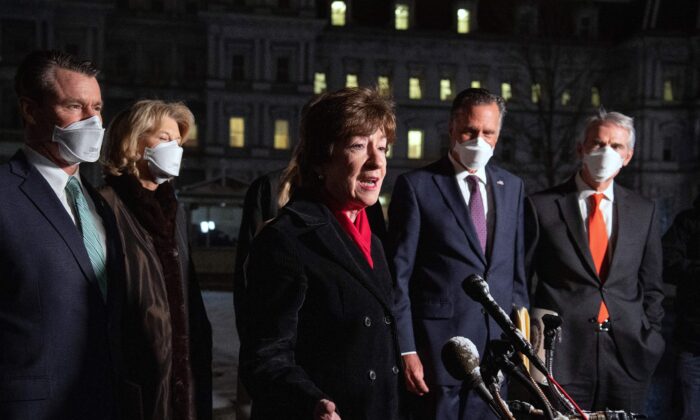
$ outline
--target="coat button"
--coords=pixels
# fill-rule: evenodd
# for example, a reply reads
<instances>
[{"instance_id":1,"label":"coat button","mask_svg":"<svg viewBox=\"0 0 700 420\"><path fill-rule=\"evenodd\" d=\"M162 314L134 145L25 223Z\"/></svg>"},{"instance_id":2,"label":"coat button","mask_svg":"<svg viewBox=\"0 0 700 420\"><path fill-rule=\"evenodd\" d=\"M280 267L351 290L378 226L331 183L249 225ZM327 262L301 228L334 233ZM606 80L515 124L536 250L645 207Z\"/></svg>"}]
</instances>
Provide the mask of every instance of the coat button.
<instances>
[{"instance_id":1,"label":"coat button","mask_svg":"<svg viewBox=\"0 0 700 420\"><path fill-rule=\"evenodd\" d=\"M376 372L373 370L369 370L368 372L368 376L371 381L377 380L376 379Z\"/></svg>"},{"instance_id":2,"label":"coat button","mask_svg":"<svg viewBox=\"0 0 700 420\"><path fill-rule=\"evenodd\" d=\"M395 375L399 373L399 368L397 366L393 366L392 369L392 371Z\"/></svg>"},{"instance_id":3,"label":"coat button","mask_svg":"<svg viewBox=\"0 0 700 420\"><path fill-rule=\"evenodd\" d=\"M364 324L366 327L370 327L372 324L371 318L368 316L367 315L364 319Z\"/></svg>"},{"instance_id":4,"label":"coat button","mask_svg":"<svg viewBox=\"0 0 700 420\"><path fill-rule=\"evenodd\" d=\"M178 257L179 255L179 251L178 253L177 249L173 249L172 254L174 257Z\"/></svg>"},{"instance_id":5,"label":"coat button","mask_svg":"<svg viewBox=\"0 0 700 420\"><path fill-rule=\"evenodd\" d=\"M391 317L387 315L387 316L384 317L384 321L386 325L391 325L392 321Z\"/></svg>"}]
</instances>

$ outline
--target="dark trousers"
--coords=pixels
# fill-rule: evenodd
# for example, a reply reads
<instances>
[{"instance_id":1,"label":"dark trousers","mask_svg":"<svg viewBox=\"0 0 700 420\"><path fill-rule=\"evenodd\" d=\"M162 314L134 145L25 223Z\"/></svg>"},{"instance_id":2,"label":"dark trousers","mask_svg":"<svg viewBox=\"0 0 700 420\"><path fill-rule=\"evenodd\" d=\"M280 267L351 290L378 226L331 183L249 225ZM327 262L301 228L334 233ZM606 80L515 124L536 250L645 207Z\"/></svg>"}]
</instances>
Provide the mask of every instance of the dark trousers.
<instances>
[{"instance_id":1,"label":"dark trousers","mask_svg":"<svg viewBox=\"0 0 700 420\"><path fill-rule=\"evenodd\" d=\"M583 410L594 411L601 411L606 409L619 410L641 414L645 413L645 406L649 381L638 381L629 375L622 364L620 355L612 336L613 332L596 332L596 339L595 354L586 355L591 359L591 368L570 384L562 384L564 388ZM579 353L578 355L567 355L564 357L587 357Z\"/></svg>"},{"instance_id":2,"label":"dark trousers","mask_svg":"<svg viewBox=\"0 0 700 420\"><path fill-rule=\"evenodd\" d=\"M474 392L470 392L460 386L445 386L431 385L430 392L421 397L412 394L409 400L410 411L412 420L466 420L497 419L486 403L482 401L478 395ZM501 393L504 400L508 397L503 386Z\"/></svg>"}]
</instances>

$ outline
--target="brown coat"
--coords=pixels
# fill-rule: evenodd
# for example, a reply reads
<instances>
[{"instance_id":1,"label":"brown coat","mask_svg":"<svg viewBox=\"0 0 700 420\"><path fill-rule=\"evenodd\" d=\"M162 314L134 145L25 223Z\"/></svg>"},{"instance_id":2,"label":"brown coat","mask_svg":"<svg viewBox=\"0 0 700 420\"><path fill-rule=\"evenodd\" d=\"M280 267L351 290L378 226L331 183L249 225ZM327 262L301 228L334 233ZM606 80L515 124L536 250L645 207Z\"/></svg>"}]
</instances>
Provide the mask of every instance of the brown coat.
<instances>
[{"instance_id":1,"label":"brown coat","mask_svg":"<svg viewBox=\"0 0 700 420\"><path fill-rule=\"evenodd\" d=\"M173 357L172 334L173 328L162 266L152 237L111 187L107 186L99 191L114 211L124 247L126 276L124 280L124 305L122 321L124 359L125 363L123 418L134 419L171 419L175 417L173 410L173 382L172 361ZM184 310L188 323L186 327L190 350L189 388L187 398L191 401L188 405L197 411L184 416L178 412L177 418L196 418L202 420L211 419L211 328L205 312L199 287L196 281L190 259L184 213L180 207L177 212L175 234L177 247L173 251L178 258L181 284L185 301Z\"/></svg>"}]
</instances>

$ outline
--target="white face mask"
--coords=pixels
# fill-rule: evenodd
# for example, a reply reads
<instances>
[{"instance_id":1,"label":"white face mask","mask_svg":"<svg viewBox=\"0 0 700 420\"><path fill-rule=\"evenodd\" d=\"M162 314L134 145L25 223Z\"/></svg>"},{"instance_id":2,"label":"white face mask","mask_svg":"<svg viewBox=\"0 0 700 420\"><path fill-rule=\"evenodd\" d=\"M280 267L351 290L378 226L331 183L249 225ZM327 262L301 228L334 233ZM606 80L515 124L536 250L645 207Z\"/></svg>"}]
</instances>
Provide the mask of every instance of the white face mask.
<instances>
[{"instance_id":1,"label":"white face mask","mask_svg":"<svg viewBox=\"0 0 700 420\"><path fill-rule=\"evenodd\" d=\"M623 164L623 160L619 153L615 151L610 147L606 146L607 147L599 148L583 156L583 162L594 181L598 182L602 182L607 180L616 174L621 168Z\"/></svg>"},{"instance_id":2,"label":"white face mask","mask_svg":"<svg viewBox=\"0 0 700 420\"><path fill-rule=\"evenodd\" d=\"M473 170L478 170L486 166L488 162L493 155L493 149L490 144L486 142L483 138L479 137L476 139L470 140L463 143L456 142L453 148L459 158L459 160L466 168Z\"/></svg>"},{"instance_id":3,"label":"white face mask","mask_svg":"<svg viewBox=\"0 0 700 420\"><path fill-rule=\"evenodd\" d=\"M93 117L73 123L64 128L55 126L52 137L52 141L59 144L59 151L61 158L71 165L83 162L94 162L98 160L102 143L104 132L100 118L94 115Z\"/></svg>"},{"instance_id":4,"label":"white face mask","mask_svg":"<svg viewBox=\"0 0 700 420\"><path fill-rule=\"evenodd\" d=\"M177 141L171 139L171 141L160 143L153 148L145 147L143 160L148 161L148 167L155 183L161 184L179 175L180 166L183 153L183 148L178 145Z\"/></svg>"}]
</instances>

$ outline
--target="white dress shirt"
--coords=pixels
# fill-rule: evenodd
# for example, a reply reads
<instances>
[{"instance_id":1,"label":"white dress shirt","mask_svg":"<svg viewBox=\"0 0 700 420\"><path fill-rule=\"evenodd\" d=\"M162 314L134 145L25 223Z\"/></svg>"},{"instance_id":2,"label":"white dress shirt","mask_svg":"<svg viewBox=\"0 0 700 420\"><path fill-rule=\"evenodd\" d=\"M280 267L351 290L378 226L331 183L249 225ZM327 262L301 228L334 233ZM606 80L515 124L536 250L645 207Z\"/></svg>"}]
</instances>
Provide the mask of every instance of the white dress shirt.
<instances>
[{"instance_id":1,"label":"white dress shirt","mask_svg":"<svg viewBox=\"0 0 700 420\"><path fill-rule=\"evenodd\" d=\"M74 224L76 223L77 212L67 198L65 190L66 186L71 175L67 174L62 168L58 167L55 163L33 149L25 145L23 149L29 163L34 166L48 183L65 209ZM106 234L102 220L97 212L93 201L90 195L83 185L79 173L79 167L73 176L77 179L81 187L97 229L97 233L105 255L107 254L106 249Z\"/></svg>"},{"instance_id":2,"label":"white dress shirt","mask_svg":"<svg viewBox=\"0 0 700 420\"><path fill-rule=\"evenodd\" d=\"M599 207L606 225L606 230L609 241L606 254L611 262L612 258L612 253L616 237L613 236L614 229L613 229L615 221L613 217L614 213L613 209L614 197L614 180L602 193L604 197L601 201ZM584 229L588 232L588 220L591 213L591 201L590 197L597 192L586 184L578 172L575 177L575 181L578 192L578 200L581 216L583 221Z\"/></svg>"}]
</instances>

